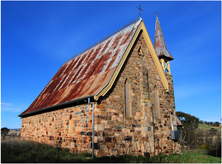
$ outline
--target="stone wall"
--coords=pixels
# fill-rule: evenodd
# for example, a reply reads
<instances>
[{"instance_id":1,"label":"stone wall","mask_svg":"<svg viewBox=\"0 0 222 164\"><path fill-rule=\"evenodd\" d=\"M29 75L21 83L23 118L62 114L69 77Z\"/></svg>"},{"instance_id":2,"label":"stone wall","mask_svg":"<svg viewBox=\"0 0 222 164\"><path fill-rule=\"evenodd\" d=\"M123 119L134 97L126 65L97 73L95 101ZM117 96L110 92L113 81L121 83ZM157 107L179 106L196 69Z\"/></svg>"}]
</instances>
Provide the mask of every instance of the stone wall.
<instances>
[{"instance_id":1,"label":"stone wall","mask_svg":"<svg viewBox=\"0 0 222 164\"><path fill-rule=\"evenodd\" d=\"M84 104L86 105L81 105L58 110L22 118L21 137L22 139L29 140L37 142L44 143L51 145L70 149L70 151L76 153L80 153L85 151L92 152L91 146L92 136L92 108L90 104Z\"/></svg>"},{"instance_id":2,"label":"stone wall","mask_svg":"<svg viewBox=\"0 0 222 164\"><path fill-rule=\"evenodd\" d=\"M100 145L100 149L95 151L96 156L124 154L145 155L152 155L160 153L165 153L167 154L180 151L180 147L177 142L175 144L171 139L171 135L170 133L172 128L171 123L176 125L174 96L172 76L166 73L170 89L169 93L166 92L162 83L159 75L144 39L142 34L134 46L129 58L126 63L122 72L116 83L112 92L103 99L100 103L96 105L96 117L95 115L96 122L95 129L96 133L95 142ZM130 117L125 117L125 101L124 84L127 78L130 85L131 115ZM155 112L155 104L154 89L156 85L159 93L159 109L160 116L156 119Z\"/></svg>"},{"instance_id":3,"label":"stone wall","mask_svg":"<svg viewBox=\"0 0 222 164\"><path fill-rule=\"evenodd\" d=\"M169 83L169 93L166 92L148 48L142 33L137 40L124 66L111 91L102 99L97 103L95 101L95 135L94 139L95 155L99 156L108 155L119 155L123 154L144 155L154 155L160 153L165 153L180 152L180 147L177 142L174 143L171 139L172 124L176 124L174 94L172 76L166 73L166 76ZM71 152L80 153L84 151L91 152L92 134L92 108L90 104L85 104L40 114L23 118L22 117L21 139L30 140L70 149ZM130 96L130 102L131 113L130 117L125 117L125 97L124 84L127 78L129 84ZM156 118L155 105L155 86L159 94L159 118Z\"/></svg>"}]
</instances>

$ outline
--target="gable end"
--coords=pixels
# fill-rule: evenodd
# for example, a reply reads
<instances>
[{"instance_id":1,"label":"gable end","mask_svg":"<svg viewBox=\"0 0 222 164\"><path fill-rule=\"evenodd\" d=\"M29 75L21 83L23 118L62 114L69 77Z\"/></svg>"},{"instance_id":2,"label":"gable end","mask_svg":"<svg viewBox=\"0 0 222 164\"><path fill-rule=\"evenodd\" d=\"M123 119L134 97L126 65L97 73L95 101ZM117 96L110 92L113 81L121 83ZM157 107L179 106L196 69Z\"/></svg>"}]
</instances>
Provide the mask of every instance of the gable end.
<instances>
[{"instance_id":1,"label":"gable end","mask_svg":"<svg viewBox=\"0 0 222 164\"><path fill-rule=\"evenodd\" d=\"M110 80L106 86L96 95L94 97L95 100L98 100L100 96L105 96L106 93L110 90L114 83L120 71L123 66L125 61L129 54L136 40L140 33L141 32L143 32L146 43L150 51L152 57L156 66L162 82L167 93L168 91L169 93L169 87L167 79L163 70L160 63L153 45L151 40L144 23L142 20L136 31L134 34L134 35L123 56L121 60L113 74Z\"/></svg>"}]
</instances>

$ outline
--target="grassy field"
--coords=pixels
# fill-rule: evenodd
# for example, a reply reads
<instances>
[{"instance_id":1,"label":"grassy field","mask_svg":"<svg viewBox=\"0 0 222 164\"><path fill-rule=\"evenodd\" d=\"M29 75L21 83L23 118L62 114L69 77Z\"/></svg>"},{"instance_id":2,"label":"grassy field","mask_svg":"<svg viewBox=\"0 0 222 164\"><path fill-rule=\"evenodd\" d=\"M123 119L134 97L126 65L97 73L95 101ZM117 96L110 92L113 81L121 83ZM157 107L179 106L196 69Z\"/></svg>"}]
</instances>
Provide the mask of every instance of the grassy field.
<instances>
[{"instance_id":1,"label":"grassy field","mask_svg":"<svg viewBox=\"0 0 222 164\"><path fill-rule=\"evenodd\" d=\"M7 162L12 163L12 162L25 163L31 163L35 162L44 163L54 163L58 162L61 163L65 163L78 162L76 163L85 162L89 162L100 163L98 162L107 163L117 162L120 163L221 163L221 157L215 157L208 155L206 151L189 151L183 152L183 155L176 154L170 155L161 155L153 157L133 156L127 155L123 156L100 157L102 158L95 157L91 160L91 154L87 153L77 154L68 153L70 152L68 150L60 149L49 146L45 144L35 143L31 142L12 139L2 140L1 145L1 162L3 163Z\"/></svg>"},{"instance_id":2,"label":"grassy field","mask_svg":"<svg viewBox=\"0 0 222 164\"><path fill-rule=\"evenodd\" d=\"M220 134L221 132L221 127L219 126L220 127L213 126L202 124L198 124L198 129L201 130L205 130L203 131L210 130L212 128L216 129Z\"/></svg>"}]
</instances>

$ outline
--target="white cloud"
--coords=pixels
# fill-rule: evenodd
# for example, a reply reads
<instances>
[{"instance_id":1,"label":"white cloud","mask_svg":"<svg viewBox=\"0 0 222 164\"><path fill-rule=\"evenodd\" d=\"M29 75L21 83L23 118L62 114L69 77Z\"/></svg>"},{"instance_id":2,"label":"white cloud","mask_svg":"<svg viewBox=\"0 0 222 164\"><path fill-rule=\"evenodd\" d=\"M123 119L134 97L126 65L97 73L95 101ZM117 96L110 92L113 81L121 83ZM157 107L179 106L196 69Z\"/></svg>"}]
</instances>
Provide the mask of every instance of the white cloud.
<instances>
[{"instance_id":1,"label":"white cloud","mask_svg":"<svg viewBox=\"0 0 222 164\"><path fill-rule=\"evenodd\" d=\"M6 107L7 106L12 106L12 104L10 103L2 103L1 101L1 105Z\"/></svg>"},{"instance_id":2,"label":"white cloud","mask_svg":"<svg viewBox=\"0 0 222 164\"><path fill-rule=\"evenodd\" d=\"M21 111L21 109L17 107L14 107L12 103L5 103L1 102L1 110L4 111L8 111L17 112Z\"/></svg>"}]
</instances>

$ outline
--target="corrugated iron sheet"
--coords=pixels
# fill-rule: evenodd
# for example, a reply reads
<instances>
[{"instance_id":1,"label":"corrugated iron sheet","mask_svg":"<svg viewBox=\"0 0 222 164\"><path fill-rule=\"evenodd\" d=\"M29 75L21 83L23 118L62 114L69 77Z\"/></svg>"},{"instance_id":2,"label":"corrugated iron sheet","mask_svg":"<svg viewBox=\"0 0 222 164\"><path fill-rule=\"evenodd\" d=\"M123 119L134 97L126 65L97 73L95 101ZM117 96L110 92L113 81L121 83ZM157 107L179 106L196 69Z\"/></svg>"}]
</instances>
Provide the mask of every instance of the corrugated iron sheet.
<instances>
[{"instance_id":1,"label":"corrugated iron sheet","mask_svg":"<svg viewBox=\"0 0 222 164\"><path fill-rule=\"evenodd\" d=\"M157 55L159 58L162 57L166 57L171 60L173 60L173 58L169 52L168 52L165 41L163 35L160 24L158 17L156 17L155 35L155 50L157 54Z\"/></svg>"},{"instance_id":2,"label":"corrugated iron sheet","mask_svg":"<svg viewBox=\"0 0 222 164\"><path fill-rule=\"evenodd\" d=\"M35 100L29 107L28 109L24 111L21 115L41 109L63 103L67 102L92 95L96 95L103 87L107 85L114 71L118 65L122 57L134 34L141 20L140 20L128 26L122 30L88 50L84 52L80 55L64 64L55 75Z\"/></svg>"},{"instance_id":3,"label":"corrugated iron sheet","mask_svg":"<svg viewBox=\"0 0 222 164\"><path fill-rule=\"evenodd\" d=\"M177 116L176 117L176 124L179 126L183 126L183 125Z\"/></svg>"}]
</instances>

